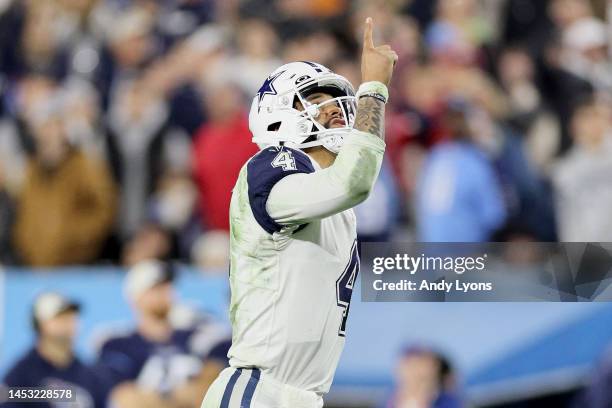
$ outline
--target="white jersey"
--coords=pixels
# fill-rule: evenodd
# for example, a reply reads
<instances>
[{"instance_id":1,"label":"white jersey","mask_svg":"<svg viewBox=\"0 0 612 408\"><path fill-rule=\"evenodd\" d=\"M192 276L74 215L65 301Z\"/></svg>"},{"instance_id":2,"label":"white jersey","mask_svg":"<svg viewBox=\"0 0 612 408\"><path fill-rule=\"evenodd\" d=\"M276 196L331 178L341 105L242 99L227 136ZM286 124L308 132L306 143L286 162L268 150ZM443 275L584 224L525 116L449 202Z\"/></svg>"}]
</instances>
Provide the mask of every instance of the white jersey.
<instances>
[{"instance_id":1,"label":"white jersey","mask_svg":"<svg viewBox=\"0 0 612 408\"><path fill-rule=\"evenodd\" d=\"M376 136L353 130L332 166L323 169L303 151L282 147L269 147L256 154L242 169L233 192L230 210L231 236L231 265L230 270L231 296L230 317L233 329L232 346L228 354L232 367L256 367L279 382L322 395L329 390L343 346L351 295L359 267L356 239L356 223L352 208L367 197L378 174L384 151L384 142Z\"/></svg>"}]
</instances>

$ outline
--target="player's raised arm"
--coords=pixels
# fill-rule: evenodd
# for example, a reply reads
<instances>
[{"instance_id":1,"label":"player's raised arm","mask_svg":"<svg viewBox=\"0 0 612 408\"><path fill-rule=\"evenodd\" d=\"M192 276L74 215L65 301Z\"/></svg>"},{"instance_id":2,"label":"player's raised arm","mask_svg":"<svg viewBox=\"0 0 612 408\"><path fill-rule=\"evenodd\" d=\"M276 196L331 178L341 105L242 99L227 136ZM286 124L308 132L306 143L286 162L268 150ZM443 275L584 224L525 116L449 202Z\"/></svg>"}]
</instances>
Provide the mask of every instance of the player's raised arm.
<instances>
[{"instance_id":1,"label":"player's raised arm","mask_svg":"<svg viewBox=\"0 0 612 408\"><path fill-rule=\"evenodd\" d=\"M272 190L267 203L267 211L276 222L282 225L301 224L332 215L353 207L365 200L371 191L378 175L382 161L385 147L384 138L384 112L388 94L387 86L390 81L397 55L388 45L375 46L373 42L373 20L369 18L365 21L364 40L361 63L362 83L356 95L358 100L355 124L352 131L346 138L343 146L331 166L315 173L300 173L286 177L277 183Z\"/></svg>"},{"instance_id":2,"label":"player's raised arm","mask_svg":"<svg viewBox=\"0 0 612 408\"><path fill-rule=\"evenodd\" d=\"M384 119L385 103L388 98L387 87L391 79L394 65L399 56L387 45L375 46L373 40L373 21L369 16L365 23L361 64L362 84L358 93L358 106L356 118L355 129L370 133L379 137L384 140Z\"/></svg>"}]
</instances>

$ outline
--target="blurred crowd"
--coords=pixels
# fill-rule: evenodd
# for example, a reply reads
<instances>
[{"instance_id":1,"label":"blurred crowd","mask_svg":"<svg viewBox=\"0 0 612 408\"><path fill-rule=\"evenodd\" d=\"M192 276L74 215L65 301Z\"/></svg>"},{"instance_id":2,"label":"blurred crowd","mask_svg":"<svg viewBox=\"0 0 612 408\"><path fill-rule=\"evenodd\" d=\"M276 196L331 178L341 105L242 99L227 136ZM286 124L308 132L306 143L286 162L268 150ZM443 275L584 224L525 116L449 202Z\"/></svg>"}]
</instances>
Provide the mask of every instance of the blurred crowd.
<instances>
[{"instance_id":1,"label":"blurred crowd","mask_svg":"<svg viewBox=\"0 0 612 408\"><path fill-rule=\"evenodd\" d=\"M366 16L374 17L378 44L389 43L399 55L387 111L387 159L372 196L357 209L362 240L414 239L424 241L612 241L612 157L610 33L606 0L165 0L0 0L0 263L42 267L107 262L131 265L146 258L176 259L223 271L227 260L229 199L240 167L258 148L250 140L247 115L251 99L267 75L282 63L295 60L316 60L348 78L357 87L360 80L359 54L362 23Z\"/></svg>"},{"instance_id":2,"label":"blurred crowd","mask_svg":"<svg viewBox=\"0 0 612 408\"><path fill-rule=\"evenodd\" d=\"M191 408L199 407L209 385L228 364L227 354L231 343L227 329L208 315L192 308L175 295L176 271L171 264L155 261L144 261L136 264L126 274L123 287L125 297L132 309L135 320L133 327L104 326L97 329L93 346L95 357L91 362L82 360L75 349L82 309L87 309L92 304L83 304L58 292L48 291L39 293L32 304L31 319L35 339L27 350L14 361L0 382L0 406L4 408L20 408L24 402L7 399L8 387L54 388L72 391L72 404L53 401L34 401L32 406L38 408L69 406L84 408L102 408L106 407Z\"/></svg>"}]
</instances>

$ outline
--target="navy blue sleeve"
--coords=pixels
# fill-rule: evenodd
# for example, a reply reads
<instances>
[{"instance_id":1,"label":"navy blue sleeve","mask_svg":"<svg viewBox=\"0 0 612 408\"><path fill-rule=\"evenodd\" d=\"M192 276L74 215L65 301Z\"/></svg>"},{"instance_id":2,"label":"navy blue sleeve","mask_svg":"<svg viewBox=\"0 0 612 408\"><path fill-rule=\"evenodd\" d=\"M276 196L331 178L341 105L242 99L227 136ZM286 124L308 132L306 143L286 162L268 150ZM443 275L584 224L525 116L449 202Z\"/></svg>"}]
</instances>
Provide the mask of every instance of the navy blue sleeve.
<instances>
[{"instance_id":1,"label":"navy blue sleeve","mask_svg":"<svg viewBox=\"0 0 612 408\"><path fill-rule=\"evenodd\" d=\"M127 347L129 342L125 339L111 339L104 344L101 349L99 355L95 368L99 375L107 382L113 386L125 381L134 380L137 376L140 368L131 356L130 350Z\"/></svg>"},{"instance_id":2,"label":"navy blue sleeve","mask_svg":"<svg viewBox=\"0 0 612 408\"><path fill-rule=\"evenodd\" d=\"M212 347L205 360L213 360L221 362L227 366L229 365L229 360L227 356L232 343L230 338L225 340L219 342L219 343Z\"/></svg>"},{"instance_id":3,"label":"navy blue sleeve","mask_svg":"<svg viewBox=\"0 0 612 408\"><path fill-rule=\"evenodd\" d=\"M271 234L281 230L282 226L274 221L269 215L266 209L266 204L270 193L275 184L286 176L297 173L310 173L314 172L314 168L308 156L301 151L285 147L272 147L263 150L251 159L247 166L247 173L248 193L250 205L255 219L264 230Z\"/></svg>"},{"instance_id":4,"label":"navy blue sleeve","mask_svg":"<svg viewBox=\"0 0 612 408\"><path fill-rule=\"evenodd\" d=\"M30 356L30 353L19 360L8 372L0 385L0 393L9 390L3 390L4 388L13 387L36 387L42 385L40 380L48 373L35 363ZM0 408L22 408L25 404L18 402L9 402L1 403L0 401ZM46 403L32 403L26 404L33 408L42 407L49 407L50 405Z\"/></svg>"},{"instance_id":5,"label":"navy blue sleeve","mask_svg":"<svg viewBox=\"0 0 612 408\"><path fill-rule=\"evenodd\" d=\"M4 385L8 387L25 387L34 386L37 384L32 384L27 374L27 367L19 362L13 367L12 367L3 380Z\"/></svg>"}]
</instances>

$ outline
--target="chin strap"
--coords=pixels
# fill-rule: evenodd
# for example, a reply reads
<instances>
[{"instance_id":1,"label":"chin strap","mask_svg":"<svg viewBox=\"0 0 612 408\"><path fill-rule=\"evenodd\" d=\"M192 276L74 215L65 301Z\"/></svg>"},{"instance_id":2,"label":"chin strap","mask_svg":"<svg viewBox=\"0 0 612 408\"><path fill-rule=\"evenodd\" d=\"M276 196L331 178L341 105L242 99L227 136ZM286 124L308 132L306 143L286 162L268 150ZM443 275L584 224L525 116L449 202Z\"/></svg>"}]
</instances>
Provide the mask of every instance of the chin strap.
<instances>
[{"instance_id":1,"label":"chin strap","mask_svg":"<svg viewBox=\"0 0 612 408\"><path fill-rule=\"evenodd\" d=\"M341 148L344 143L344 136L340 134L334 135L329 135L321 139L322 145L325 148L329 151L335 154L338 154Z\"/></svg>"}]
</instances>

